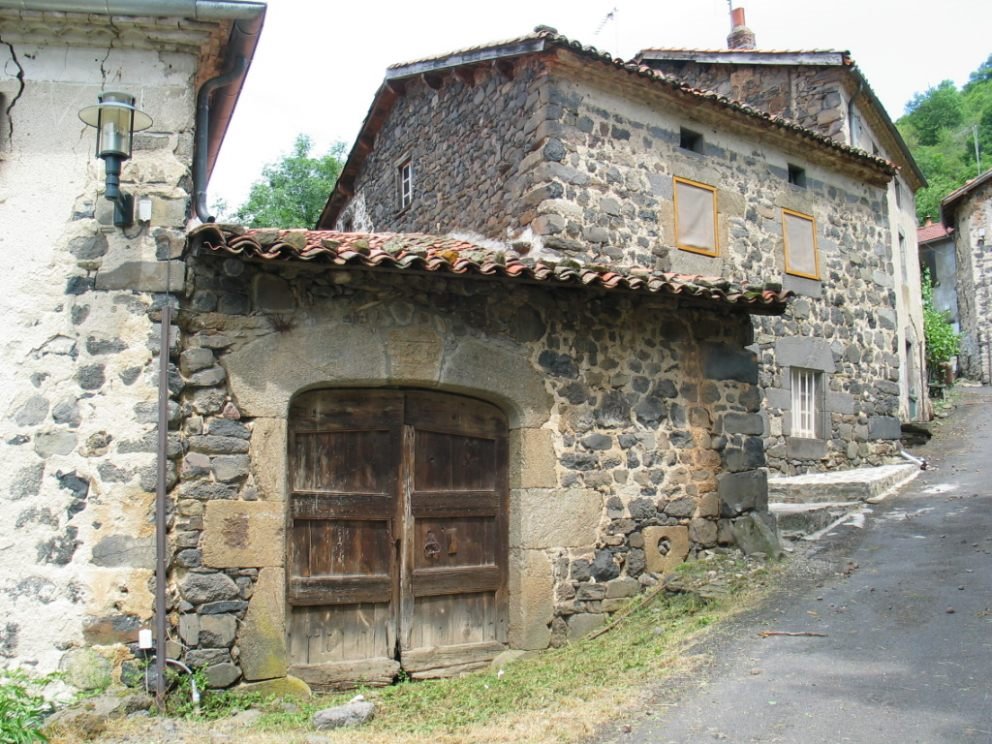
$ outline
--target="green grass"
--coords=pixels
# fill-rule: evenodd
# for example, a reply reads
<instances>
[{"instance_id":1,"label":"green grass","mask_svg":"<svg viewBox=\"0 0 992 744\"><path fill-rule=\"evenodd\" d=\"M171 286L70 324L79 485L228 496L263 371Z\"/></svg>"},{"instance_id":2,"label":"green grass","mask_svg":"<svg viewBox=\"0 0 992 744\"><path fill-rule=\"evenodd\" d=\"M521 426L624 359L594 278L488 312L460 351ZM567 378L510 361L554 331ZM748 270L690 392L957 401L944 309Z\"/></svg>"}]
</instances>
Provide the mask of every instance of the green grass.
<instances>
[{"instance_id":1,"label":"green grass","mask_svg":"<svg viewBox=\"0 0 992 744\"><path fill-rule=\"evenodd\" d=\"M492 726L564 707L578 708L605 695L615 696L682 669L687 641L719 619L747 603L751 588L767 577L770 569L749 567L742 559L722 557L717 561L695 561L681 565L679 574L686 587L707 584L714 569L728 586L727 595L707 600L695 593L644 595L633 600L626 610L613 615L614 627L599 636L540 653L507 666L502 677L489 670L459 678L401 683L388 688L356 691L330 696L323 696L299 705L295 712L270 711L256 724L263 730L283 730L287 727L306 726L313 711L350 700L358 691L377 704L376 720L361 729L362 736L453 734Z\"/></svg>"},{"instance_id":2,"label":"green grass","mask_svg":"<svg viewBox=\"0 0 992 744\"><path fill-rule=\"evenodd\" d=\"M621 710L629 713L647 700L648 687L693 670L704 657L688 651L709 627L740 610L753 605L781 565L743 559L735 554L715 555L684 564L675 574L681 593L666 591L642 594L612 616L606 631L563 647L536 653L506 666L502 676L492 669L453 679L401 682L391 687L349 691L305 700L253 699L252 706L263 714L251 727L236 730L239 744L263 744L277 739L286 744L301 744L312 731L310 719L316 711L346 702L360 693L377 705L374 720L360 728L320 733L332 742L409 744L429 740L437 744L518 744L522 742L548 744L586 739ZM188 715L178 731L188 740L198 740L225 723L220 719L244 707L243 700L231 700L227 693L215 692L203 711L173 710L173 714ZM122 722L122 729L141 739L140 722Z\"/></svg>"}]
</instances>

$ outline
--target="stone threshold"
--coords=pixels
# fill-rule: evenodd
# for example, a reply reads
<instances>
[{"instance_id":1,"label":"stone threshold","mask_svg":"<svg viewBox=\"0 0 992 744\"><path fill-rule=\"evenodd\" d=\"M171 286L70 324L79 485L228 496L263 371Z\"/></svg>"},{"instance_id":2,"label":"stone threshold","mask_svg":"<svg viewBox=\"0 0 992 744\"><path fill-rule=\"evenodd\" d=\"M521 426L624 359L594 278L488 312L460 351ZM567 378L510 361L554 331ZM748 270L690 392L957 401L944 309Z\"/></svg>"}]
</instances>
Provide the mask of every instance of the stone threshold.
<instances>
[{"instance_id":1,"label":"stone threshold","mask_svg":"<svg viewBox=\"0 0 992 744\"><path fill-rule=\"evenodd\" d=\"M911 481L921 472L919 466L907 462L874 467L783 477L770 477L768 481L770 504L782 505L789 504L856 504L860 502L875 503L894 493L900 488Z\"/></svg>"}]
</instances>

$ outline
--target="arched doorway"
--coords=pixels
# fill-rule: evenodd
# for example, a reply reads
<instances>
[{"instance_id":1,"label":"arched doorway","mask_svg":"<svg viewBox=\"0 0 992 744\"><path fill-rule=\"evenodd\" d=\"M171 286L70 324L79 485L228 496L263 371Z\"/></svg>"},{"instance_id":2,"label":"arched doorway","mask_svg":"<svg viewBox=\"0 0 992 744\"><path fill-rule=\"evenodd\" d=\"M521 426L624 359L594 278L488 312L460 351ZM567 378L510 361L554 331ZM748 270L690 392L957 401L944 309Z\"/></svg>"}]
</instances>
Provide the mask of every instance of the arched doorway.
<instances>
[{"instance_id":1,"label":"arched doorway","mask_svg":"<svg viewBox=\"0 0 992 744\"><path fill-rule=\"evenodd\" d=\"M313 390L297 396L289 410L289 504L287 589L290 672L318 689L356 684L386 684L402 669L414 677L446 676L485 665L505 647L507 635L507 422L501 411L488 402L424 390Z\"/></svg>"}]
</instances>

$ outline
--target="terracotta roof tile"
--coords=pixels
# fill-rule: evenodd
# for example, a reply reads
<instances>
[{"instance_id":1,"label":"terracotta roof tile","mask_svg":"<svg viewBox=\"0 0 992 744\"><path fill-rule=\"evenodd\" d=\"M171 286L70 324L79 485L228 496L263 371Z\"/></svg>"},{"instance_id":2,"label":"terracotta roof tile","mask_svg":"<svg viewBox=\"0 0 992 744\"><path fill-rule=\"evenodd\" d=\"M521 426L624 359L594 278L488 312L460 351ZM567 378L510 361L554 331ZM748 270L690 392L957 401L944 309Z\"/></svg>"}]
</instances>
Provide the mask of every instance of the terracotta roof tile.
<instances>
[{"instance_id":1,"label":"terracotta roof tile","mask_svg":"<svg viewBox=\"0 0 992 744\"><path fill-rule=\"evenodd\" d=\"M929 223L917 229L917 237L919 245L932 241L950 236L951 232L942 222L936 223Z\"/></svg>"},{"instance_id":2,"label":"terracotta roof tile","mask_svg":"<svg viewBox=\"0 0 992 744\"><path fill-rule=\"evenodd\" d=\"M188 237L192 250L235 255L265 262L303 261L323 264L335 269L362 268L510 279L523 282L559 286L577 286L683 298L697 303L718 305L754 314L782 314L793 293L783 291L781 285L743 286L722 278L654 271L643 268L612 270L568 260L556 262L522 256L509 247L480 244L456 237L409 233L350 233L322 230L247 229L234 225L207 224L194 229Z\"/></svg>"},{"instance_id":3,"label":"terracotta roof tile","mask_svg":"<svg viewBox=\"0 0 992 744\"><path fill-rule=\"evenodd\" d=\"M529 41L542 40L556 47L566 48L583 56L610 64L629 73L658 82L695 97L705 99L719 106L730 109L792 132L834 150L869 161L891 175L896 172L895 166L887 160L870 154L860 149L843 144L798 124L791 119L770 114L736 100L716 94L712 91L692 87L673 76L665 74L637 61L626 61L557 33L553 30L541 30L514 39L475 46L407 63L392 65L387 69L393 74L402 72L403 68L422 65L427 62L443 62L450 59L453 67L461 64L464 56L477 52L517 46Z\"/></svg>"},{"instance_id":4,"label":"terracotta roof tile","mask_svg":"<svg viewBox=\"0 0 992 744\"><path fill-rule=\"evenodd\" d=\"M540 27L534 33L508 40L478 45L429 57L389 66L384 82L377 93L338 180L318 220L317 227L327 227L333 225L350 194L342 185L357 176L368 153L367 141L373 140L390 105L381 105L389 90L387 83L433 71L440 71L478 63L482 59L513 58L558 48L567 49L581 56L610 66L618 70L666 87L674 92L700 100L722 110L734 112L761 124L785 132L879 171L890 177L898 173L898 168L889 161L839 142L784 117L770 114L743 103L707 90L695 88L674 77L662 73L636 61L628 62L559 34L551 28Z\"/></svg>"}]
</instances>

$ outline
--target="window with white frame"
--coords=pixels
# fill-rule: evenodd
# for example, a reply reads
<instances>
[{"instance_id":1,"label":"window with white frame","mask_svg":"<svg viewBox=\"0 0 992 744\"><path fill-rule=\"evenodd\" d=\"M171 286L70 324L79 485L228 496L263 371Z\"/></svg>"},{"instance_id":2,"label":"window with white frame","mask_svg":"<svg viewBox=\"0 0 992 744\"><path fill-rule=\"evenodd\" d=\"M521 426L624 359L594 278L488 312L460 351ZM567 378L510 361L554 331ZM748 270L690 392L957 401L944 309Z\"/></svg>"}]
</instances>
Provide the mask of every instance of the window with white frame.
<instances>
[{"instance_id":1,"label":"window with white frame","mask_svg":"<svg viewBox=\"0 0 992 744\"><path fill-rule=\"evenodd\" d=\"M792 415L791 436L798 438L817 438L817 433L820 423L818 419L821 414L818 405L821 384L821 373L816 371L793 367L791 371L791 386L792 400L791 411Z\"/></svg>"},{"instance_id":2,"label":"window with white frame","mask_svg":"<svg viewBox=\"0 0 992 744\"><path fill-rule=\"evenodd\" d=\"M402 211L411 205L413 196L413 179L412 162L410 158L406 158L397 165L397 181L399 201L399 207Z\"/></svg>"}]
</instances>

